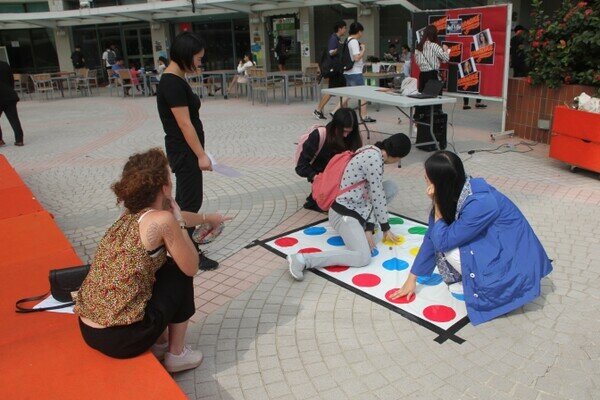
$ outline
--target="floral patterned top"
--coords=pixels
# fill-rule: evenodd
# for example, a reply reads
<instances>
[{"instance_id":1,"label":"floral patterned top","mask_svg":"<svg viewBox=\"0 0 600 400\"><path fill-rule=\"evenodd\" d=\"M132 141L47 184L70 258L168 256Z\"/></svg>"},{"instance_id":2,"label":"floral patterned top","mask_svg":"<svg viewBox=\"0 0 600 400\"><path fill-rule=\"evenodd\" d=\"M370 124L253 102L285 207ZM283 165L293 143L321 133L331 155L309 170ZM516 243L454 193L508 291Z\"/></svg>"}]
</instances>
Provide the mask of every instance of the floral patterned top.
<instances>
[{"instance_id":1,"label":"floral patterned top","mask_svg":"<svg viewBox=\"0 0 600 400\"><path fill-rule=\"evenodd\" d=\"M143 319L147 303L151 297L155 278L155 273L166 261L166 254L164 250L151 255L142 244L139 229L139 221L149 209L145 209L136 214L126 213L119 218L108 230L100 242L93 260L89 273L77 294L76 300L75 313L105 327L128 325L139 321Z\"/></svg>"}]
</instances>

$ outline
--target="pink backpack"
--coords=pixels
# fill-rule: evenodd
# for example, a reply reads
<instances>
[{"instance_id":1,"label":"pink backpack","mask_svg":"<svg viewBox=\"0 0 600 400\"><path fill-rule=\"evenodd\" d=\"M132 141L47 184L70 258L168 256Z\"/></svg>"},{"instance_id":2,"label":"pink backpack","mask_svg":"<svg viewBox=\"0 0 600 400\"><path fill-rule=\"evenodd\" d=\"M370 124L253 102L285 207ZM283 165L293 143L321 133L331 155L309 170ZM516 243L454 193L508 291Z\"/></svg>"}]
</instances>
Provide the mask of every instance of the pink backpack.
<instances>
[{"instance_id":1,"label":"pink backpack","mask_svg":"<svg viewBox=\"0 0 600 400\"><path fill-rule=\"evenodd\" d=\"M312 186L312 195L321 210L327 211L338 197L358 187L366 182L366 179L340 190L342 178L348 164L354 156L360 152L345 151L334 156L329 162L323 172L315 176Z\"/></svg>"},{"instance_id":2,"label":"pink backpack","mask_svg":"<svg viewBox=\"0 0 600 400\"><path fill-rule=\"evenodd\" d=\"M313 125L307 132L300 137L297 146L295 154L295 165L297 165L303 149L304 144L309 137L312 132L317 128L319 132L319 144L318 149L315 155L311 161L311 165L312 164L322 149L326 139L326 127L318 125Z\"/></svg>"}]
</instances>

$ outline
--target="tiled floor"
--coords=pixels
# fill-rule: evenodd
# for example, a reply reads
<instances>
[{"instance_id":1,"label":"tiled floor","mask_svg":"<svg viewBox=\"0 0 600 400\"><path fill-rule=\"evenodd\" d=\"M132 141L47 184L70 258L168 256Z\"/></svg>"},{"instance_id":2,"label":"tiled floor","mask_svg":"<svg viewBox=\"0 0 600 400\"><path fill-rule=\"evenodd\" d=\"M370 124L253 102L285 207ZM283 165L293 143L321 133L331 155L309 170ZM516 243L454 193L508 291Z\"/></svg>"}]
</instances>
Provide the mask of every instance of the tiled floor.
<instances>
[{"instance_id":1,"label":"tiled floor","mask_svg":"<svg viewBox=\"0 0 600 400\"><path fill-rule=\"evenodd\" d=\"M492 149L505 142L517 145L515 150L528 150L515 138L489 143L489 134L499 129L499 105L491 104L487 110L445 108L450 117L449 135L470 174L484 177L513 200L528 218L554 262L554 272L543 283L542 297L509 315L476 327L469 325L460 332L466 343L435 343L434 334L384 308L310 273L302 283L289 278L283 259L260 247L244 248L254 240L296 228L324 216L300 209L309 190L307 182L294 174L292 162L296 139L314 122L311 103L251 105L244 100L212 98L202 104L201 115L205 126L208 150L244 174L233 180L211 173L205 173L203 210L219 210L234 217L220 238L205 249L223 264L217 271L200 273L195 279L197 311L187 341L206 355L200 368L174 376L191 398L202 399L473 399L596 399L600 393L600 184L594 173L570 173L567 166L547 158L547 145L534 145L531 152L496 154L481 152L466 154L470 149ZM25 132L26 147L5 146L0 151L5 154L85 259L91 258L101 235L120 213L109 187L116 180L128 154L164 144L154 98L125 99L104 97L47 101L22 101L18 106ZM415 150L403 161L402 168L387 168L387 178L395 180L400 190L389 209L419 220L425 219L430 208L423 177L423 162L428 154ZM399 126L395 110L385 107L373 114L378 120L376 129L388 132L408 132L405 117ZM3 117L5 141L12 134Z\"/></svg>"}]
</instances>

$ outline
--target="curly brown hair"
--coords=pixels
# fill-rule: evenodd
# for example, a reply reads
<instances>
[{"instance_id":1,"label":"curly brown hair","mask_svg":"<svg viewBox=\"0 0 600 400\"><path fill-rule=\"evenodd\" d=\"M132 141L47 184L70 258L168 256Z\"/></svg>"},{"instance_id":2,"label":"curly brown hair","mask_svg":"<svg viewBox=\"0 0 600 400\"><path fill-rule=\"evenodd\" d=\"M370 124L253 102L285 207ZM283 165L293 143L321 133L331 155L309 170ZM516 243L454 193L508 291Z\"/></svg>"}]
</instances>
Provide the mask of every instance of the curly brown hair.
<instances>
[{"instance_id":1,"label":"curly brown hair","mask_svg":"<svg viewBox=\"0 0 600 400\"><path fill-rule=\"evenodd\" d=\"M120 180L112 184L111 188L117 197L117 203L123 203L129 212L136 213L151 205L155 201L163 186L168 185L170 172L168 168L168 161L166 156L162 150L158 148L154 148L142 153L137 153L129 157L127 162L124 167Z\"/></svg>"}]
</instances>

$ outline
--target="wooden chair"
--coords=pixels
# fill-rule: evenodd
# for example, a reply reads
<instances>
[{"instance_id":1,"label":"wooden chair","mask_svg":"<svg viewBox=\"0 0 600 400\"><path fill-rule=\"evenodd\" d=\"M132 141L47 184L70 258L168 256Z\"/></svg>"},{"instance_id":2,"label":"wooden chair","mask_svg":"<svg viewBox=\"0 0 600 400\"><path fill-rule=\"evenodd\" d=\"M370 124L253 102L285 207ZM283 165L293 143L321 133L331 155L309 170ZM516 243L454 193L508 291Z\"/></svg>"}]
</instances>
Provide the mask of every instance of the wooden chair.
<instances>
[{"instance_id":1,"label":"wooden chair","mask_svg":"<svg viewBox=\"0 0 600 400\"><path fill-rule=\"evenodd\" d=\"M98 71L97 69L93 69L88 71L88 76L87 78L89 82L90 88L94 87L95 88L98 90L99 90L98 78ZM91 89L90 92L91 94ZM93 83L93 87L92 85Z\"/></svg>"},{"instance_id":2,"label":"wooden chair","mask_svg":"<svg viewBox=\"0 0 600 400\"><path fill-rule=\"evenodd\" d=\"M192 89L201 98L203 98L204 89L206 89L207 93L214 93L215 89L214 84L214 79L208 79L205 81L203 76L200 72L195 74L185 74L186 80Z\"/></svg>"},{"instance_id":3,"label":"wooden chair","mask_svg":"<svg viewBox=\"0 0 600 400\"><path fill-rule=\"evenodd\" d=\"M91 90L90 85L89 74L90 70L86 68L75 69L75 75L72 79L72 83L74 87L76 93L80 93L83 95L87 95L91 96Z\"/></svg>"},{"instance_id":4,"label":"wooden chair","mask_svg":"<svg viewBox=\"0 0 600 400\"><path fill-rule=\"evenodd\" d=\"M311 100L314 100L317 94L318 90L318 79L320 71L318 65L311 65L305 69L303 76L293 81L294 90L294 94L297 98L297 90L300 89L301 93L301 97L304 102L305 99L304 93L305 89L308 95L309 91L310 93Z\"/></svg>"},{"instance_id":5,"label":"wooden chair","mask_svg":"<svg viewBox=\"0 0 600 400\"><path fill-rule=\"evenodd\" d=\"M132 80L130 72L128 69L120 69L116 71L119 76L117 80L120 87L122 91L123 97L126 97L126 89L131 89L131 93L132 97L135 97L135 85Z\"/></svg>"},{"instance_id":6,"label":"wooden chair","mask_svg":"<svg viewBox=\"0 0 600 400\"><path fill-rule=\"evenodd\" d=\"M34 89L36 93L45 95L47 100L49 93L53 99L54 95L54 91L56 90L56 85L52 80L50 74L38 74L34 75L30 75L32 81L34 86Z\"/></svg>"},{"instance_id":7,"label":"wooden chair","mask_svg":"<svg viewBox=\"0 0 600 400\"><path fill-rule=\"evenodd\" d=\"M28 89L29 89L28 86L27 75L21 74L13 74L14 84L14 88L19 94L22 99L24 93L27 93L31 99L31 94Z\"/></svg>"},{"instance_id":8,"label":"wooden chair","mask_svg":"<svg viewBox=\"0 0 600 400\"><path fill-rule=\"evenodd\" d=\"M248 71L248 79L251 99L254 106L255 93L256 94L264 93L263 97L266 105L268 106L268 93L271 89L273 93L273 98L276 99L276 89L280 88L284 90L288 90L284 86L281 80L277 80L269 77L264 68L250 68Z\"/></svg>"}]
</instances>

